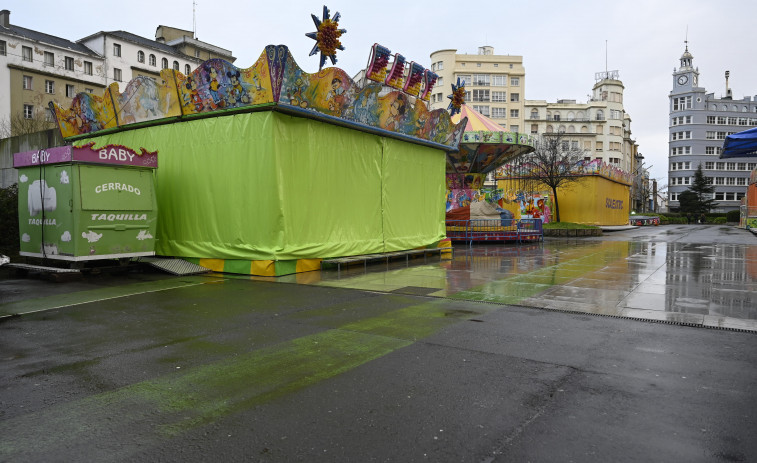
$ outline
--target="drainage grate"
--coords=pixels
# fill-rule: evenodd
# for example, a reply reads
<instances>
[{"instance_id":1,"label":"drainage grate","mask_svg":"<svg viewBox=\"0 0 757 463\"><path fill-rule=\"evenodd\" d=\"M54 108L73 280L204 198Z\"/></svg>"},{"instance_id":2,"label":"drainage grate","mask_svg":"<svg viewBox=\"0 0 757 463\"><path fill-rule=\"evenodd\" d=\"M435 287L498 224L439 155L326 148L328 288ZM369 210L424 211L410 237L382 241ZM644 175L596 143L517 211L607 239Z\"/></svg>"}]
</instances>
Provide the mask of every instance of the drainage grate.
<instances>
[{"instance_id":1,"label":"drainage grate","mask_svg":"<svg viewBox=\"0 0 757 463\"><path fill-rule=\"evenodd\" d=\"M137 261L146 263L154 267L175 275L190 275L210 272L211 270L182 259L170 258L140 257Z\"/></svg>"}]
</instances>

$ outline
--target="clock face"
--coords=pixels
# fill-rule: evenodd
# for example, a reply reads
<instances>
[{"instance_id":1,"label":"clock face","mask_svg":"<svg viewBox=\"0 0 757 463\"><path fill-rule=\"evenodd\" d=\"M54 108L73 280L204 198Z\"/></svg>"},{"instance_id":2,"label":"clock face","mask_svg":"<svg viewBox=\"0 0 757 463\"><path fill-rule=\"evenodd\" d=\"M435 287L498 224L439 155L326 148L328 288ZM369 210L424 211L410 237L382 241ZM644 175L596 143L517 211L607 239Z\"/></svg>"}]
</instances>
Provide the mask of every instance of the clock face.
<instances>
[{"instance_id":1,"label":"clock face","mask_svg":"<svg viewBox=\"0 0 757 463\"><path fill-rule=\"evenodd\" d=\"M679 76L678 81L677 79L679 85L683 85L687 83L688 79L688 77L684 75L680 75L682 76Z\"/></svg>"}]
</instances>

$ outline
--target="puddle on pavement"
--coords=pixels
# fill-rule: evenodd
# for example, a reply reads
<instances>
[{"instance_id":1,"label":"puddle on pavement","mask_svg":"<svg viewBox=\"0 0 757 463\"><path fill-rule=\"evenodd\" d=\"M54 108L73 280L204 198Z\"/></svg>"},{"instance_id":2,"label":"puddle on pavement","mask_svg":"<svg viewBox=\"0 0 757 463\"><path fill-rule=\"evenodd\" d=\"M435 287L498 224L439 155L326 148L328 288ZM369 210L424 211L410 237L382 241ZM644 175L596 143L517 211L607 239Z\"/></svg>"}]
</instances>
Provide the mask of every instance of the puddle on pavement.
<instances>
[{"instance_id":1,"label":"puddle on pavement","mask_svg":"<svg viewBox=\"0 0 757 463\"><path fill-rule=\"evenodd\" d=\"M429 264L398 265L391 267L348 269L340 273L323 271L318 278L311 278L310 284L389 292L404 292L409 287L417 295L530 306L582 312L621 315L633 313L634 318L660 319L663 314L691 314L694 320L713 319L722 323L738 319L751 321L757 331L757 246L717 244L697 245L686 243L643 241L576 241L555 241L526 245L491 245L456 246L453 259Z\"/></svg>"}]
</instances>

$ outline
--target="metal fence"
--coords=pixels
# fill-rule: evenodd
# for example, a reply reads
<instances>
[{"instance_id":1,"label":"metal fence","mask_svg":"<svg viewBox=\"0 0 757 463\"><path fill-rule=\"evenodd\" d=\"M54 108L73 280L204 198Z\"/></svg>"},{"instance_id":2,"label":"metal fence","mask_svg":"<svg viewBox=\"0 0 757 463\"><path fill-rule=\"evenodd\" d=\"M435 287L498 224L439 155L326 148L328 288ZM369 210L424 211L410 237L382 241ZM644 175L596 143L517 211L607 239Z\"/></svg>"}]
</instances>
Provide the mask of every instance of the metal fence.
<instances>
[{"instance_id":1,"label":"metal fence","mask_svg":"<svg viewBox=\"0 0 757 463\"><path fill-rule=\"evenodd\" d=\"M470 243L476 242L499 241L530 242L543 240L543 228L541 219L524 218L519 220L509 219L482 219L460 220L446 220L447 237L453 241L462 241Z\"/></svg>"}]
</instances>

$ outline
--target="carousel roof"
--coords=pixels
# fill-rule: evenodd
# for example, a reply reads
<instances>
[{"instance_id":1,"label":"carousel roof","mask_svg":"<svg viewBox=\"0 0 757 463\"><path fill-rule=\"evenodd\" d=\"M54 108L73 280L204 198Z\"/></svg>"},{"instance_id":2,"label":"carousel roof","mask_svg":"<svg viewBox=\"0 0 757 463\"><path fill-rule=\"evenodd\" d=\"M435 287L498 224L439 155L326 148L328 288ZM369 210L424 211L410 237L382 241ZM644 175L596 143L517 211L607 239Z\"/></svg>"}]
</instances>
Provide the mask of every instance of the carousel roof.
<instances>
[{"instance_id":1,"label":"carousel roof","mask_svg":"<svg viewBox=\"0 0 757 463\"><path fill-rule=\"evenodd\" d=\"M451 118L454 124L458 124L463 117L468 117L468 122L464 130L465 132L474 131L506 132L506 130L501 126L489 118L485 116L464 103L461 107L460 113L456 114Z\"/></svg>"}]
</instances>

